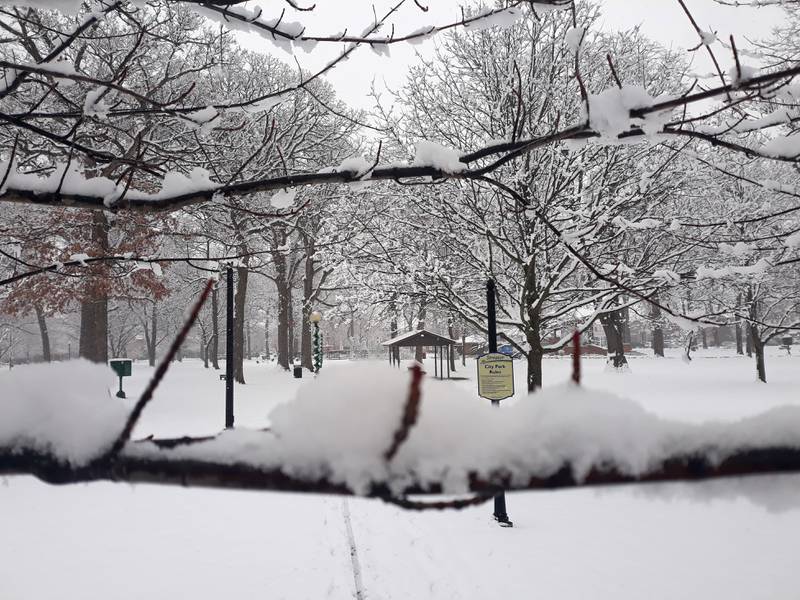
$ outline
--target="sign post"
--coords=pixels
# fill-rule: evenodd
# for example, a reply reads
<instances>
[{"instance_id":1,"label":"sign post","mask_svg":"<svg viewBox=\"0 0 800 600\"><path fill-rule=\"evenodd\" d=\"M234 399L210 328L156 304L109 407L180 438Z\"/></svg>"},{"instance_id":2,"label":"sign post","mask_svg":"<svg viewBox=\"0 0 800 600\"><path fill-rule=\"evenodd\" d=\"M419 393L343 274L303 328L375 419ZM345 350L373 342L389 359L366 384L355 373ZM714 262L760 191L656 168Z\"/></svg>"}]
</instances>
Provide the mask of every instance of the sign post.
<instances>
[{"instance_id":1,"label":"sign post","mask_svg":"<svg viewBox=\"0 0 800 600\"><path fill-rule=\"evenodd\" d=\"M489 353L482 356L477 360L478 372L479 395L491 400L492 404L499 407L500 400L513 396L514 392L513 381L513 359L497 352L496 301L496 291L494 279L488 279L486 288L487 302L488 347ZM504 491L494 497L494 518L501 527L514 527L507 514Z\"/></svg>"}]
</instances>

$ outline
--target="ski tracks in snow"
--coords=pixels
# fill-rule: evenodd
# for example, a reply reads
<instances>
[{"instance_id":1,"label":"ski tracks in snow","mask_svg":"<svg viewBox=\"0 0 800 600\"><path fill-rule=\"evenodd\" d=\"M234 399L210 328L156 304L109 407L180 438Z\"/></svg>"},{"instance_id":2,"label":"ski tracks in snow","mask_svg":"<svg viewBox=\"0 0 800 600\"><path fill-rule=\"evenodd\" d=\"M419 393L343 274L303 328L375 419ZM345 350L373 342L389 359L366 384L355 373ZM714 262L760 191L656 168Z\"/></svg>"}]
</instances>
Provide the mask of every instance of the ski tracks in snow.
<instances>
[{"instance_id":1,"label":"ski tracks in snow","mask_svg":"<svg viewBox=\"0 0 800 600\"><path fill-rule=\"evenodd\" d=\"M346 513L350 531L355 530L358 537L357 561L354 565L354 573L358 569L357 586L361 585L361 598L372 600L406 600L410 598L465 599L491 597L491 586L485 586L484 573L476 573L476 562L470 534L460 531L460 523L443 523L449 518L441 513L415 513L370 501L355 500L350 502ZM489 518L478 517L480 528L495 529ZM476 525L474 516L465 518L469 525ZM464 513L453 513L454 518L465 517Z\"/></svg>"},{"instance_id":2,"label":"ski tracks in snow","mask_svg":"<svg viewBox=\"0 0 800 600\"><path fill-rule=\"evenodd\" d=\"M355 539L353 531L349 505L347 498L342 499L342 512L345 525L348 544L352 567L354 582L354 597L358 600L366 600L362 578L360 562L359 561Z\"/></svg>"}]
</instances>

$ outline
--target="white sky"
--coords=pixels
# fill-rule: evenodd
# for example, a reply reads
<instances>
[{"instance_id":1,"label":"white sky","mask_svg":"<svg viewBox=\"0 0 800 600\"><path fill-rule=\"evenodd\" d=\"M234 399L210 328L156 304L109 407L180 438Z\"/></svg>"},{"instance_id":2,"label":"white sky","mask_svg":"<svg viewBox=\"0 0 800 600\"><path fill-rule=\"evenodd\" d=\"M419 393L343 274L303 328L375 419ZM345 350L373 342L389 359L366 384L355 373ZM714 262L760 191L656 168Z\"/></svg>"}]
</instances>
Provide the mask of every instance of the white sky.
<instances>
[{"instance_id":1,"label":"white sky","mask_svg":"<svg viewBox=\"0 0 800 600\"><path fill-rule=\"evenodd\" d=\"M395 88L402 84L409 65L416 60L414 50L429 53L433 43L427 42L420 46L398 44L391 46L391 58L380 57L366 47L358 48L350 60L336 67L328 76L342 100L355 107L368 108L373 104L367 96L374 77L378 86L385 85ZM676 0L600 0L603 12L602 26L607 30L625 29L641 24L645 34L667 46L687 48L697 44L697 36ZM747 48L747 38L756 39L765 37L782 20L782 10L776 7L752 8L722 6L711 0L685 0L702 30L716 30L719 37L727 41L729 34L734 35L740 48ZM372 2L357 0L316 0L316 9L310 13L296 13L288 9L284 19L301 21L311 34L332 34L345 30L359 32L371 22L373 4L379 17L398 0L376 0ZM459 6L465 3L457 0L429 0L421 3L430 7L427 13L421 12L411 0L391 19L398 33L410 32L424 25L452 22L460 17ZM310 56L300 52L295 56L306 69L318 68L338 53L340 46L335 43L328 48L320 43ZM273 53L285 60L293 60L257 35L244 35L241 41L249 48ZM709 73L712 68L706 52L695 52L695 72ZM730 67L733 61L723 47L716 45L715 49L724 69ZM315 0L299 0L307 5ZM277 16L265 11L265 17Z\"/></svg>"}]
</instances>

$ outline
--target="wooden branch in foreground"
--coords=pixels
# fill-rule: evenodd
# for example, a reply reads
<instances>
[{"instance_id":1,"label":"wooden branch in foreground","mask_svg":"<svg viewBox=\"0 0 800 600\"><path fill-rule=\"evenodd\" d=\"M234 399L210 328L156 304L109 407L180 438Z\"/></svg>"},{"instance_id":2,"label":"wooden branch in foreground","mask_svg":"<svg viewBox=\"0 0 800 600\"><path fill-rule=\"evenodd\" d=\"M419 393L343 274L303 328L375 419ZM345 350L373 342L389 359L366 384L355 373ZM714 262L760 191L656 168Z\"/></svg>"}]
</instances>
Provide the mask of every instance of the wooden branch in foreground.
<instances>
[{"instance_id":1,"label":"wooden branch in foreground","mask_svg":"<svg viewBox=\"0 0 800 600\"><path fill-rule=\"evenodd\" d=\"M115 459L101 461L76 470L46 455L27 451L17 453L0 450L0 475L32 475L47 483L64 484L98 481L112 481L210 488L352 495L357 495L345 485L325 478L309 479L288 475L280 468L264 469L243 462L232 464L154 456L143 457L132 455L129 448L143 442L133 442ZM584 478L576 478L571 464L564 464L557 472L545 474L532 473L524 481L517 477L513 480L500 469L482 477L472 472L469 478L469 491L483 496L502 489L509 491L543 490L604 485L700 480L752 475L800 472L800 448L777 446L736 451L717 461L712 461L713 451L701 455L680 455L668 458L640 476L630 475L613 464L595 465ZM397 482L390 480L374 481L364 496L391 500L410 495L446 494L444 484L436 484L423 487L417 484L407 484L398 492ZM171 447L196 441L208 441L208 438L177 440L146 440L158 446Z\"/></svg>"}]
</instances>

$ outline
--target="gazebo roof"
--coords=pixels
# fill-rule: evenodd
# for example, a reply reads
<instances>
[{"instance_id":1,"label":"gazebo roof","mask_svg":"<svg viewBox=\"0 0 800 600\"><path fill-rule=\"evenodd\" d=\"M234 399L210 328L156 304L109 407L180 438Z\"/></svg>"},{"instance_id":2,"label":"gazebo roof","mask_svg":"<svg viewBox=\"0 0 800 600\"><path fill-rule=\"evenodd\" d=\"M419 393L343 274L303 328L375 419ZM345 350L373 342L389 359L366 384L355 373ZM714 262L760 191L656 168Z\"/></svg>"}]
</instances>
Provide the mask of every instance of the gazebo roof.
<instances>
[{"instance_id":1,"label":"gazebo roof","mask_svg":"<svg viewBox=\"0 0 800 600\"><path fill-rule=\"evenodd\" d=\"M439 346L457 344L456 340L451 339L424 329L420 329L401 334L389 340L382 342L383 346L392 347Z\"/></svg>"}]
</instances>

